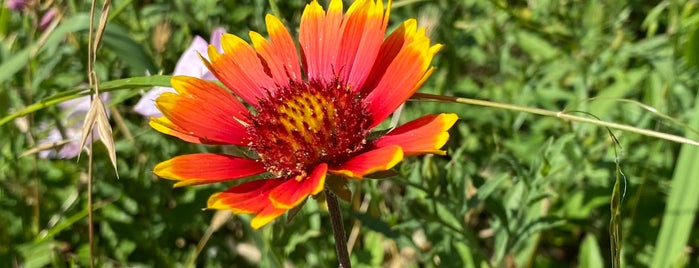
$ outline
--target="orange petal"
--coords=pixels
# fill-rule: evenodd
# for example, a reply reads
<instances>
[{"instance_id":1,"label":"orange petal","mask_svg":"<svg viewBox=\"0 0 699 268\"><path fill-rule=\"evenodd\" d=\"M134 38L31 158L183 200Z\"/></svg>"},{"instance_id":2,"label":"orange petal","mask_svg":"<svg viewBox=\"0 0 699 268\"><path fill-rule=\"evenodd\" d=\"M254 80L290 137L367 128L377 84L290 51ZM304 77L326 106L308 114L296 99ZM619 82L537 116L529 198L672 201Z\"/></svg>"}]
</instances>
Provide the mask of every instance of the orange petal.
<instances>
[{"instance_id":1,"label":"orange petal","mask_svg":"<svg viewBox=\"0 0 699 268\"><path fill-rule=\"evenodd\" d=\"M375 172L389 170L403 159L403 152L400 146L394 145L382 147L357 155L338 167L332 167L329 171L334 174L341 175L350 178L361 179L365 176Z\"/></svg>"},{"instance_id":2,"label":"orange petal","mask_svg":"<svg viewBox=\"0 0 699 268\"><path fill-rule=\"evenodd\" d=\"M166 161L160 163L154 167L154 173L158 176L167 179L174 180L178 180L174 187L212 183L238 179L259 174L266 172L262 163L253 160L235 157L230 155L203 153L178 156Z\"/></svg>"},{"instance_id":3,"label":"orange petal","mask_svg":"<svg viewBox=\"0 0 699 268\"><path fill-rule=\"evenodd\" d=\"M213 195L209 198L207 207L214 209L230 209L237 213L251 213L255 214L264 209L267 205L271 205L268 198L269 191L285 181L282 179L262 179L244 183L233 187L223 192L217 193Z\"/></svg>"},{"instance_id":4,"label":"orange petal","mask_svg":"<svg viewBox=\"0 0 699 268\"><path fill-rule=\"evenodd\" d=\"M251 224L252 228L256 230L260 228L269 223L283 214L288 210L284 209L279 209L274 207L273 205L269 204L252 219Z\"/></svg>"},{"instance_id":5,"label":"orange petal","mask_svg":"<svg viewBox=\"0 0 699 268\"><path fill-rule=\"evenodd\" d=\"M340 47L342 48L339 53L337 61L334 66L340 77L358 91L362 86L372 68L379 51L384 38L388 21L388 9L390 9L390 2L385 14L382 1L366 0L361 0L353 3L348 10L342 25L342 38Z\"/></svg>"},{"instance_id":6,"label":"orange petal","mask_svg":"<svg viewBox=\"0 0 699 268\"><path fill-rule=\"evenodd\" d=\"M451 128L458 118L456 114L441 114L437 115L427 115L402 125L376 140L373 144L377 147L382 147L396 145L401 147L406 157L421 154L445 154L445 152L439 149L446 143L449 137L447 130Z\"/></svg>"},{"instance_id":7,"label":"orange petal","mask_svg":"<svg viewBox=\"0 0 699 268\"><path fill-rule=\"evenodd\" d=\"M164 117L151 119L150 125L155 129L163 133L174 136L193 143L220 144L228 144L243 145L247 143L248 134L246 130L249 114L248 110L232 95L227 91L214 83L196 78L183 76L176 76L172 78L171 83L178 94L167 92L162 94L156 101L156 105Z\"/></svg>"},{"instance_id":8,"label":"orange petal","mask_svg":"<svg viewBox=\"0 0 699 268\"><path fill-rule=\"evenodd\" d=\"M296 49L290 34L279 19L272 15L267 14L266 19L267 27L270 37L270 41L268 41L257 32L250 32L251 40L256 51L263 60L264 65L275 82L280 85L288 84L289 80L301 80L300 67Z\"/></svg>"},{"instance_id":9,"label":"orange petal","mask_svg":"<svg viewBox=\"0 0 699 268\"><path fill-rule=\"evenodd\" d=\"M442 45L430 45L430 40L425 34L425 30L417 28L416 20L410 19L404 23L384 41L375 64L361 91L368 93L366 100L369 105L368 108L372 115L373 122L372 127L377 125L386 118L401 104L415 92L429 76L432 72L431 61Z\"/></svg>"},{"instance_id":10,"label":"orange petal","mask_svg":"<svg viewBox=\"0 0 699 268\"><path fill-rule=\"evenodd\" d=\"M315 0L306 5L302 15L299 32L299 41L307 74L309 80L317 80L319 79L329 81L334 78L334 72L343 66L334 66L340 46L342 15L342 0L331 0L327 13L323 9L318 2Z\"/></svg>"},{"instance_id":11,"label":"orange petal","mask_svg":"<svg viewBox=\"0 0 699 268\"><path fill-rule=\"evenodd\" d=\"M190 134L186 131L173 123L165 117L159 118L150 118L149 124L152 128L162 133L173 136L177 137L185 141L193 143L205 143L208 141L202 141L199 137ZM215 144L217 142L210 142Z\"/></svg>"},{"instance_id":12,"label":"orange petal","mask_svg":"<svg viewBox=\"0 0 699 268\"><path fill-rule=\"evenodd\" d=\"M251 223L253 228L257 229L270 222L284 213L286 209L278 209L273 206L269 199L269 192L276 187L283 183L285 179L263 179L245 183L231 188L223 192L217 193L213 195L209 198L207 207L213 209L228 209L237 214L256 214Z\"/></svg>"},{"instance_id":13,"label":"orange petal","mask_svg":"<svg viewBox=\"0 0 699 268\"><path fill-rule=\"evenodd\" d=\"M361 90L366 93L368 93L375 88L388 67L392 62L403 47L406 42L409 42L408 38L410 37L409 32L414 32L417 27L417 21L413 19L409 19L403 23L388 36L381 46L379 54L381 56L376 59L366 82Z\"/></svg>"},{"instance_id":14,"label":"orange petal","mask_svg":"<svg viewBox=\"0 0 699 268\"><path fill-rule=\"evenodd\" d=\"M270 200L275 207L281 209L290 209L298 205L310 195L314 195L320 192L324 187L327 170L328 169L327 164L324 163L317 166L307 177L303 176L298 176L295 178L290 178L270 192Z\"/></svg>"},{"instance_id":15,"label":"orange petal","mask_svg":"<svg viewBox=\"0 0 699 268\"><path fill-rule=\"evenodd\" d=\"M209 46L208 53L211 62L204 60L205 64L214 75L227 87L246 102L252 105L258 105L257 100L266 97L266 90L272 90L276 89L274 82L270 76L266 74L258 55L252 47L242 39L232 34L224 34L221 39L222 46L224 53L220 55L214 46Z\"/></svg>"}]
</instances>

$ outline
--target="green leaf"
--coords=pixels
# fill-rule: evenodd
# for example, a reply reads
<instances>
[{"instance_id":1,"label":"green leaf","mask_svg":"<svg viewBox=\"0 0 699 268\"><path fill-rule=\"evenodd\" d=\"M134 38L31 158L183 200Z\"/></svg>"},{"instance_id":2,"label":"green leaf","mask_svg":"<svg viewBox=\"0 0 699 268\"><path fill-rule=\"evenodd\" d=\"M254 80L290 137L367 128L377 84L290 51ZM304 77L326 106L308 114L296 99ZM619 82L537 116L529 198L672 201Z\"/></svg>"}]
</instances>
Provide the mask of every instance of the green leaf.
<instances>
[{"instance_id":1,"label":"green leaf","mask_svg":"<svg viewBox=\"0 0 699 268\"><path fill-rule=\"evenodd\" d=\"M559 54L558 50L547 41L532 33L522 31L517 34L518 43L524 51L525 51L537 60L544 60L552 58L558 54Z\"/></svg>"},{"instance_id":2,"label":"green leaf","mask_svg":"<svg viewBox=\"0 0 699 268\"><path fill-rule=\"evenodd\" d=\"M610 203L611 217L609 225L611 256L612 267L617 268L621 267L622 232L621 228L622 216L622 182L625 178L621 170L618 158L615 160L616 164L616 176Z\"/></svg>"},{"instance_id":3,"label":"green leaf","mask_svg":"<svg viewBox=\"0 0 699 268\"><path fill-rule=\"evenodd\" d=\"M0 36L3 36L7 35L10 18L10 10L4 6L0 7Z\"/></svg>"},{"instance_id":4,"label":"green leaf","mask_svg":"<svg viewBox=\"0 0 699 268\"><path fill-rule=\"evenodd\" d=\"M399 235L392 231L390 226L385 222L380 219L374 217L370 215L363 213L353 214L362 224L364 226L371 230L375 231L382 234L387 238L396 239Z\"/></svg>"},{"instance_id":5,"label":"green leaf","mask_svg":"<svg viewBox=\"0 0 699 268\"><path fill-rule=\"evenodd\" d=\"M594 235L588 234L584 239L581 246L579 258L580 264L580 268L590 268L603 267L605 266L603 260L599 246L597 240Z\"/></svg>"},{"instance_id":6,"label":"green leaf","mask_svg":"<svg viewBox=\"0 0 699 268\"><path fill-rule=\"evenodd\" d=\"M143 46L132 39L127 31L117 25L108 25L105 32L102 40L106 48L118 55L120 59L130 67L131 67L131 75L144 75L148 73L156 73L158 69L153 60L146 51Z\"/></svg>"},{"instance_id":7,"label":"green leaf","mask_svg":"<svg viewBox=\"0 0 699 268\"><path fill-rule=\"evenodd\" d=\"M685 48L685 59L688 66L689 67L699 68L699 24L690 34L689 40L687 42Z\"/></svg>"},{"instance_id":8,"label":"green leaf","mask_svg":"<svg viewBox=\"0 0 699 268\"><path fill-rule=\"evenodd\" d=\"M40 46L36 44L28 47L18 52L14 53L14 55L0 64L0 82L3 82L11 78L18 72L27 66L32 52L37 48L39 53L48 47L55 47L61 42L66 34L80 31L87 30L89 18L87 15L84 14L78 15L66 20L51 33L44 44Z\"/></svg>"},{"instance_id":9,"label":"green leaf","mask_svg":"<svg viewBox=\"0 0 699 268\"><path fill-rule=\"evenodd\" d=\"M35 238L34 241L36 243L41 243L44 241L51 240L54 236L63 231L70 228L74 224L78 221L84 219L88 214L88 209L86 206L84 209L77 213L69 217L58 224L52 228L48 230L48 232ZM92 212L96 211L109 204L114 201L104 202L98 203L92 206Z\"/></svg>"},{"instance_id":10,"label":"green leaf","mask_svg":"<svg viewBox=\"0 0 699 268\"><path fill-rule=\"evenodd\" d=\"M638 89L638 84L645 79L648 75L649 70L646 68L639 68L637 69L616 72L614 76L615 83L604 89L596 96L594 101L590 103L589 112L597 116L605 116L610 114L615 110L619 110L619 99L626 97L633 91Z\"/></svg>"},{"instance_id":11,"label":"green leaf","mask_svg":"<svg viewBox=\"0 0 699 268\"><path fill-rule=\"evenodd\" d=\"M16 73L26 67L32 55L31 54L34 50L38 49L37 53L42 52L45 48L58 46L63 40L66 35L70 33L87 32L89 25L89 16L86 14L79 14L62 22L49 36L43 44L30 46L16 53L12 57L0 64L0 81L3 82L9 79ZM131 39L127 31L117 25L109 25L106 29L103 40L105 46L116 54L130 67L135 75L145 75L147 70L154 74L157 70L157 67L142 45Z\"/></svg>"},{"instance_id":12,"label":"green leaf","mask_svg":"<svg viewBox=\"0 0 699 268\"><path fill-rule=\"evenodd\" d=\"M309 230L303 233L297 234L296 234L290 237L290 238L285 244L284 248L284 252L287 256L288 255L292 254L299 244L305 243L308 241L321 235L321 232L317 230Z\"/></svg>"},{"instance_id":13,"label":"green leaf","mask_svg":"<svg viewBox=\"0 0 699 268\"><path fill-rule=\"evenodd\" d=\"M667 206L664 212L660 232L655 247L655 254L653 258L651 267L668 267L679 265L683 255L685 246L693 229L693 225L696 215L699 203L699 181L696 174L699 174L699 165L696 164L699 157L699 147L688 145L683 145L680 152L675 169L667 202ZM695 100L695 106L694 115L689 125L693 128L699 128L699 108L699 95ZM699 135L687 130L686 137L695 139L699 138Z\"/></svg>"},{"instance_id":14,"label":"green leaf","mask_svg":"<svg viewBox=\"0 0 699 268\"><path fill-rule=\"evenodd\" d=\"M46 267L51 261L53 254L53 249L56 248L58 243L52 239L48 239L42 241L38 243L30 242L19 246L17 249L23 257L25 261L22 266L28 268L41 267Z\"/></svg>"},{"instance_id":15,"label":"green leaf","mask_svg":"<svg viewBox=\"0 0 699 268\"><path fill-rule=\"evenodd\" d=\"M88 95L91 93L87 89L89 88L80 88L78 89L72 90L60 93L37 102L14 113L0 119L0 126L1 126L17 118L57 104L69 100ZM108 92L118 90L150 87L157 86L170 86L170 76L156 75L158 76L152 76L136 77L116 80L100 83L100 93Z\"/></svg>"}]
</instances>

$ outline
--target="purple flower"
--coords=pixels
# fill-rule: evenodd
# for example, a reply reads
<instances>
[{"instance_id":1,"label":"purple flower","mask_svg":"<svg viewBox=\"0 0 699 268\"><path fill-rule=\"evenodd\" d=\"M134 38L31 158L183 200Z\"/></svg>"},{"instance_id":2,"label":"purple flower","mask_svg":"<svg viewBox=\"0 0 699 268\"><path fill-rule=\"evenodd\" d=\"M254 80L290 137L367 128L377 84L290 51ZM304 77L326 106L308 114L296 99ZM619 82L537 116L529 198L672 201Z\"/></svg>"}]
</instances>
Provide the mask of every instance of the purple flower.
<instances>
[{"instance_id":1,"label":"purple flower","mask_svg":"<svg viewBox=\"0 0 699 268\"><path fill-rule=\"evenodd\" d=\"M51 23L55 18L57 14L58 10L57 9L52 7L45 13L44 14L40 20L39 27L41 30L45 30Z\"/></svg>"},{"instance_id":2,"label":"purple flower","mask_svg":"<svg viewBox=\"0 0 699 268\"><path fill-rule=\"evenodd\" d=\"M81 152L80 143L82 132L83 121L90 107L90 96L85 96L60 103L59 107L62 111L63 120L60 121L64 128L63 135L60 130L54 127L48 131L48 136L43 139L39 142L39 146L53 144L60 145L50 149L40 151L38 154L40 158L59 158L63 159L76 157ZM109 93L103 93L101 96L102 101L106 103L109 99ZM92 137L88 137L88 142L92 142L98 135L97 131L94 131ZM45 130L48 124L42 124ZM59 144L66 144L62 146Z\"/></svg>"},{"instance_id":3,"label":"purple flower","mask_svg":"<svg viewBox=\"0 0 699 268\"><path fill-rule=\"evenodd\" d=\"M201 78L207 80L218 80L209 71L200 59L198 53L203 57L208 58L207 48L209 44L200 36L195 36L192 42L179 59L174 70L173 75L183 75ZM162 113L156 108L155 99L165 92L176 92L172 87L154 87L144 95L134 107L134 111L146 117L161 117ZM211 39L211 44L222 53L220 38L226 31L221 28L217 28L212 32Z\"/></svg>"},{"instance_id":4,"label":"purple flower","mask_svg":"<svg viewBox=\"0 0 699 268\"><path fill-rule=\"evenodd\" d=\"M24 0L6 0L5 3L5 5L8 9L16 11L24 8L28 3L28 1Z\"/></svg>"}]
</instances>

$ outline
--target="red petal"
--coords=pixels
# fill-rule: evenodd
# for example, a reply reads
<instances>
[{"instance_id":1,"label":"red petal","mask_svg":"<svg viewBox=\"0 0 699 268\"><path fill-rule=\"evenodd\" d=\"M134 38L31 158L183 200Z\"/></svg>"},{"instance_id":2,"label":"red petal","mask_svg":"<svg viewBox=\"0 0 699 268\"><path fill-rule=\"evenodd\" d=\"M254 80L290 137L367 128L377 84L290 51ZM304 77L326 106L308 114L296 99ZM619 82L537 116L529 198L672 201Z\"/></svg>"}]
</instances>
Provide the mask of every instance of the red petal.
<instances>
[{"instance_id":1,"label":"red petal","mask_svg":"<svg viewBox=\"0 0 699 268\"><path fill-rule=\"evenodd\" d=\"M241 184L233 187L223 192L217 193L211 196L208 201L208 208L217 209L230 209L237 213L257 213L270 204L268 196L270 190L284 182L284 179L262 179Z\"/></svg>"},{"instance_id":2,"label":"red petal","mask_svg":"<svg viewBox=\"0 0 699 268\"><path fill-rule=\"evenodd\" d=\"M209 46L208 53L210 61L203 61L212 73L227 87L249 104L258 106L258 99L265 98L267 94L264 90L273 90L277 88L270 76L266 74L258 55L252 47L242 39L232 34L224 34L221 39L223 49L224 53L220 55L214 46Z\"/></svg>"},{"instance_id":3,"label":"red petal","mask_svg":"<svg viewBox=\"0 0 699 268\"><path fill-rule=\"evenodd\" d=\"M375 64L362 90L368 94L366 100L368 108L372 115L372 127L377 125L390 115L394 110L414 93L430 75L433 69L430 65L432 58L440 49L442 45L430 45L430 40L425 34L425 29L417 29L417 22L412 19L407 21L384 42Z\"/></svg>"},{"instance_id":4,"label":"red petal","mask_svg":"<svg viewBox=\"0 0 699 268\"><path fill-rule=\"evenodd\" d=\"M266 172L262 164L253 160L241 158L223 154L217 154L203 153L178 156L166 161L160 163L154 167L154 173L158 176L167 179L176 180L180 181L173 186L177 187L190 185L205 184L233 180L259 174Z\"/></svg>"},{"instance_id":5,"label":"red petal","mask_svg":"<svg viewBox=\"0 0 699 268\"><path fill-rule=\"evenodd\" d=\"M290 209L298 205L310 195L314 195L320 192L324 188L326 174L328 169L327 164L324 163L317 166L309 176L298 176L294 178L290 178L270 192L270 199L276 208L283 209Z\"/></svg>"},{"instance_id":6,"label":"red petal","mask_svg":"<svg viewBox=\"0 0 699 268\"><path fill-rule=\"evenodd\" d=\"M340 28L342 21L342 0L331 0L327 13L323 9L318 2L314 0L306 6L302 15L299 32L299 40L307 74L309 80L315 80L319 79L326 82L334 78L334 74L337 68L345 68L342 66L334 66L340 46L341 34Z\"/></svg>"},{"instance_id":7,"label":"red petal","mask_svg":"<svg viewBox=\"0 0 699 268\"><path fill-rule=\"evenodd\" d=\"M365 176L375 172L384 171L393 167L403 159L403 152L400 146L393 145L375 149L361 154L354 157L338 167L332 167L330 170L331 173L344 176L350 178L361 179Z\"/></svg>"},{"instance_id":8,"label":"red petal","mask_svg":"<svg viewBox=\"0 0 699 268\"><path fill-rule=\"evenodd\" d=\"M441 114L437 115L428 115L417 119L398 127L374 142L375 147L383 147L393 145L397 145L401 147L406 157L419 154L425 154L429 153L436 154L445 154L444 151L439 150L447 141L449 137L447 130L452 127L458 118L456 114Z\"/></svg>"},{"instance_id":9,"label":"red petal","mask_svg":"<svg viewBox=\"0 0 699 268\"><path fill-rule=\"evenodd\" d=\"M214 83L196 78L183 76L174 76L170 82L178 93L163 93L156 101L157 108L163 113L163 117L151 120L151 126L160 132L178 137L189 142L213 144L228 144L243 145L247 143L248 134L245 127L248 123L249 111L231 94Z\"/></svg>"},{"instance_id":10,"label":"red petal","mask_svg":"<svg viewBox=\"0 0 699 268\"><path fill-rule=\"evenodd\" d=\"M217 193L211 196L208 201L208 208L215 209L229 209L238 214L256 214L251 223L253 228L257 229L270 222L284 213L286 209L278 209L273 206L269 199L269 192L276 187L283 183L285 179L263 179L245 183L231 188L223 192Z\"/></svg>"},{"instance_id":11,"label":"red petal","mask_svg":"<svg viewBox=\"0 0 699 268\"><path fill-rule=\"evenodd\" d=\"M360 90L362 86L372 68L379 51L385 35L390 7L390 1L385 14L382 1L364 0L354 2L347 11L342 27L342 37L338 59L334 66L340 77L342 78L356 90Z\"/></svg>"},{"instance_id":12,"label":"red petal","mask_svg":"<svg viewBox=\"0 0 699 268\"><path fill-rule=\"evenodd\" d=\"M260 56L264 59L265 65L269 70L270 74L276 83L280 85L288 84L289 80L301 80L301 75L299 62L295 45L291 36L280 20L272 15L267 14L266 19L267 29L270 36L269 42L257 32L250 32L251 40L255 49Z\"/></svg>"}]
</instances>

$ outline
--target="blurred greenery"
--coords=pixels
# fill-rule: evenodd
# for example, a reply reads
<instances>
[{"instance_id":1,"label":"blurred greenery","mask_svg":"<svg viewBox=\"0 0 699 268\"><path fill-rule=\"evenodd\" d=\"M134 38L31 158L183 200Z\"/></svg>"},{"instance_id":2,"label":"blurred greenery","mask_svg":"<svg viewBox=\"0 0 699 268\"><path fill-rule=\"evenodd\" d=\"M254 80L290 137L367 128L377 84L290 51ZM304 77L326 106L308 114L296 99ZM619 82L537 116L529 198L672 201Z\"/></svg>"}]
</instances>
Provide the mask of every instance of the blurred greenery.
<instances>
[{"instance_id":1,"label":"blurred greenery","mask_svg":"<svg viewBox=\"0 0 699 268\"><path fill-rule=\"evenodd\" d=\"M610 228L615 180L620 177L619 229L622 267L698 267L699 234L695 217L697 210L697 148L633 134L550 118L477 106L416 101L408 103L401 119L402 123L428 113L453 112L460 116L446 147L448 155L410 158L397 167L395 177L351 183L353 201L343 203L345 224L351 239L353 264L357 267L562 267L612 267ZM572 113L695 138L699 136L687 126L697 129L699 72L699 2L695 0L639 1L406 0L393 2L390 30L406 19L416 17L435 41L446 45L434 61L436 71L420 92L481 99ZM0 127L0 267L59 267L88 265L86 173L88 158L52 160L22 155L47 135L47 126L60 126L62 114L54 100L79 93L86 83L88 1L67 0L35 5L20 11L0 9L0 119L28 106L37 109ZM210 225L215 211L202 211L210 194L226 188L226 184L172 189L172 182L158 179L150 172L156 163L184 153L225 151L231 148L191 145L154 131L132 108L149 84L162 83L157 77L147 81L117 81L110 101L120 180L116 178L103 146L95 146L95 248L98 267L181 267L192 257ZM212 29L223 26L228 32L247 38L249 30L264 32L264 14L275 13L295 32L306 1L242 0L220 1L153 0L143 1L114 0L103 45L97 55L96 72L102 82L149 74L169 74L195 34L208 39ZM262 266L267 267L329 267L337 265L327 211L313 199L288 223L285 216L257 232L249 227L250 216L234 216L211 236L196 260L196 267ZM35 26L50 6L63 14L57 28L44 32ZM654 107L650 111L637 103Z\"/></svg>"}]
</instances>

